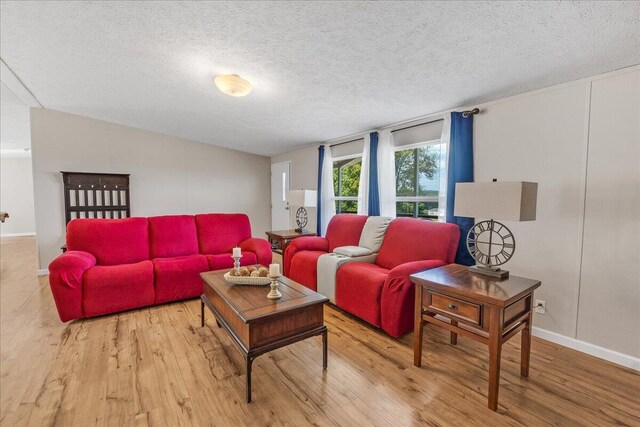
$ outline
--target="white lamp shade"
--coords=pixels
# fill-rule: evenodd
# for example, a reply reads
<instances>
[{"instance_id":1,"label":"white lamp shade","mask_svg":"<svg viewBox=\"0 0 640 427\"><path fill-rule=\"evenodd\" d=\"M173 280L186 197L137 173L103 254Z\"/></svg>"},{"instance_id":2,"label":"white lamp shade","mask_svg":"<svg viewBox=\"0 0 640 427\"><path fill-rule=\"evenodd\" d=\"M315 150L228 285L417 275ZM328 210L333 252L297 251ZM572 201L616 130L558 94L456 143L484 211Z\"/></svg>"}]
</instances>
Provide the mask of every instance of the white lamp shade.
<instances>
[{"instance_id":1,"label":"white lamp shade","mask_svg":"<svg viewBox=\"0 0 640 427\"><path fill-rule=\"evenodd\" d=\"M292 206L305 207L317 207L317 192L312 190L290 190L288 196L289 201Z\"/></svg>"},{"instance_id":2,"label":"white lamp shade","mask_svg":"<svg viewBox=\"0 0 640 427\"><path fill-rule=\"evenodd\" d=\"M531 182L480 182L476 183L456 183L454 215L461 217L470 217L488 219L520 221L531 221L536 219L537 189L538 184Z\"/></svg>"}]
</instances>

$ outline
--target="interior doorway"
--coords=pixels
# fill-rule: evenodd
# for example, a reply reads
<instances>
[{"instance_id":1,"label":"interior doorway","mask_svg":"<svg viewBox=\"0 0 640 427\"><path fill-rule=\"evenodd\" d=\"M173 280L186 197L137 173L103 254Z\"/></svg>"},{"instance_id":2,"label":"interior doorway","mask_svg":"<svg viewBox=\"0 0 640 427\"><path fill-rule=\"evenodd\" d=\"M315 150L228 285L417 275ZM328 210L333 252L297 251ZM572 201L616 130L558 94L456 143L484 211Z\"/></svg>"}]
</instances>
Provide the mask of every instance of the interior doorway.
<instances>
[{"instance_id":1,"label":"interior doorway","mask_svg":"<svg viewBox=\"0 0 640 427\"><path fill-rule=\"evenodd\" d=\"M275 163L271 165L271 204L272 230L283 230L290 229L290 208L288 198L290 182L290 162L285 162Z\"/></svg>"},{"instance_id":2,"label":"interior doorway","mask_svg":"<svg viewBox=\"0 0 640 427\"><path fill-rule=\"evenodd\" d=\"M28 236L35 234L35 216L30 134L30 115L29 108L22 99L3 82L0 86L0 214L3 220L0 224L0 236L5 237Z\"/></svg>"}]
</instances>

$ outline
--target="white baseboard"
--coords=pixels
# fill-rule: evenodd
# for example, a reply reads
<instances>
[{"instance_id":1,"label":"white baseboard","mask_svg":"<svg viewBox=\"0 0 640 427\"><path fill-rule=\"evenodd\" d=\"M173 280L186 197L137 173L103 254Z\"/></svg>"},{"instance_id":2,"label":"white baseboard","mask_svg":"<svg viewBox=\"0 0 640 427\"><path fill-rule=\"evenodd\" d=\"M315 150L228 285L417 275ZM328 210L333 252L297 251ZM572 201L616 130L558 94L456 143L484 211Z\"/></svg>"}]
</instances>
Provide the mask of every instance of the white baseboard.
<instances>
[{"instance_id":1,"label":"white baseboard","mask_svg":"<svg viewBox=\"0 0 640 427\"><path fill-rule=\"evenodd\" d=\"M48 269L39 269L37 270L36 271L38 276L44 276L49 274L49 273Z\"/></svg>"},{"instance_id":2,"label":"white baseboard","mask_svg":"<svg viewBox=\"0 0 640 427\"><path fill-rule=\"evenodd\" d=\"M37 234L34 232L29 232L25 233L6 233L0 234L0 237L21 237L34 236Z\"/></svg>"},{"instance_id":3,"label":"white baseboard","mask_svg":"<svg viewBox=\"0 0 640 427\"><path fill-rule=\"evenodd\" d=\"M572 338L553 332L535 327L532 327L532 334L538 337L573 349L620 365L639 371L640 371L640 358L638 358L608 349L586 342Z\"/></svg>"}]
</instances>

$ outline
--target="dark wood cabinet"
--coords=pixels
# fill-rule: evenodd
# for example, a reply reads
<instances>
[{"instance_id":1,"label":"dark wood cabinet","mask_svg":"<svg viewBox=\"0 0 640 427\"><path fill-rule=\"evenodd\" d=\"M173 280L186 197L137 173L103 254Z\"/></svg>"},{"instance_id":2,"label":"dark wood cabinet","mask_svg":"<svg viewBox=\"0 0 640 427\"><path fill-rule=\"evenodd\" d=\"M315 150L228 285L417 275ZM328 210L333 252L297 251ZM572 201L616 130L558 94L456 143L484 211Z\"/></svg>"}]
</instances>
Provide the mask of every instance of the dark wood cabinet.
<instances>
[{"instance_id":1,"label":"dark wood cabinet","mask_svg":"<svg viewBox=\"0 0 640 427\"><path fill-rule=\"evenodd\" d=\"M94 173L62 171L64 187L65 215L66 224L75 218L105 218L114 219L130 217L130 197L129 174Z\"/></svg>"}]
</instances>

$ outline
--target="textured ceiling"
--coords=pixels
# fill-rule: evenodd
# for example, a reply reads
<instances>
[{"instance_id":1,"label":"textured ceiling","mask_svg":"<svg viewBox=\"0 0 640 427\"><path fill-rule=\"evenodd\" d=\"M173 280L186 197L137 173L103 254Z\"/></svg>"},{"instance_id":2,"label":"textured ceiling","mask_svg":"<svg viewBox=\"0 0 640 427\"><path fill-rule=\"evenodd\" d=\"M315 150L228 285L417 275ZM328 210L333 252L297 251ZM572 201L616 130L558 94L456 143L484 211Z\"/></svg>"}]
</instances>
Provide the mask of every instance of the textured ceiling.
<instances>
[{"instance_id":1,"label":"textured ceiling","mask_svg":"<svg viewBox=\"0 0 640 427\"><path fill-rule=\"evenodd\" d=\"M24 156L29 154L23 150L30 148L30 129L29 108L6 86L0 83L0 156L13 156L17 155Z\"/></svg>"},{"instance_id":2,"label":"textured ceiling","mask_svg":"<svg viewBox=\"0 0 640 427\"><path fill-rule=\"evenodd\" d=\"M503 97L640 63L640 2L284 2L1 2L0 55L45 107L264 155L278 154L312 142L323 141L449 108ZM219 93L211 80L218 73L237 73L254 83L254 91L245 98L232 98Z\"/></svg>"}]
</instances>

